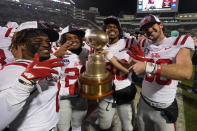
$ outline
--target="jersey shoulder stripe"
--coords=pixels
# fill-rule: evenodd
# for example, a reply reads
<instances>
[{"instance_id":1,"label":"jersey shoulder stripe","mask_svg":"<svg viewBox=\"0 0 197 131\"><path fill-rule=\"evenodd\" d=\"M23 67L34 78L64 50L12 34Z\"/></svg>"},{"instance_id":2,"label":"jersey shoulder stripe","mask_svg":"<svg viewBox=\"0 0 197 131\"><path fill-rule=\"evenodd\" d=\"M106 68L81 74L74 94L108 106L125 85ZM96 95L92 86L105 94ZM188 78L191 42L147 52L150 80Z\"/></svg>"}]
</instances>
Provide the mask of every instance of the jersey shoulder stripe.
<instances>
[{"instance_id":1,"label":"jersey shoulder stripe","mask_svg":"<svg viewBox=\"0 0 197 131\"><path fill-rule=\"evenodd\" d=\"M125 48L131 48L131 45L135 43L134 42L135 38L133 37L131 38L130 38L126 40L126 44Z\"/></svg>"},{"instance_id":2,"label":"jersey shoulder stripe","mask_svg":"<svg viewBox=\"0 0 197 131\"><path fill-rule=\"evenodd\" d=\"M181 45L184 45L185 43L185 42L189 36L190 35L185 35L182 41L181 40Z\"/></svg>"},{"instance_id":3,"label":"jersey shoulder stripe","mask_svg":"<svg viewBox=\"0 0 197 131\"><path fill-rule=\"evenodd\" d=\"M8 28L7 32L5 33L5 37L8 37L10 34L13 28Z\"/></svg>"},{"instance_id":4,"label":"jersey shoulder stripe","mask_svg":"<svg viewBox=\"0 0 197 131\"><path fill-rule=\"evenodd\" d=\"M177 46L175 45L177 45L179 40L181 37L182 36L178 36L175 41L173 45Z\"/></svg>"},{"instance_id":5,"label":"jersey shoulder stripe","mask_svg":"<svg viewBox=\"0 0 197 131\"><path fill-rule=\"evenodd\" d=\"M178 36L175 40L174 44L172 45L177 46L184 45L189 36L190 35L181 35L183 36Z\"/></svg>"}]
</instances>

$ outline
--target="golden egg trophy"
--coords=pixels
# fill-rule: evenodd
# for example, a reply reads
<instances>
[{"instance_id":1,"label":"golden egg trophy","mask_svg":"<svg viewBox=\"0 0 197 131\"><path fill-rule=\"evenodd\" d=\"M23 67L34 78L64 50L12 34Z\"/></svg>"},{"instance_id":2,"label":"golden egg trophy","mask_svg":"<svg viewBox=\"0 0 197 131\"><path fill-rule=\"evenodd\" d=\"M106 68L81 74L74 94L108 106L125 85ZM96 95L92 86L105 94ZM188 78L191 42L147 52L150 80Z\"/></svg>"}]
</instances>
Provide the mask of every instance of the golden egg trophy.
<instances>
[{"instance_id":1,"label":"golden egg trophy","mask_svg":"<svg viewBox=\"0 0 197 131\"><path fill-rule=\"evenodd\" d=\"M85 98L94 100L95 99L100 99L110 95L113 93L112 82L113 77L111 73L110 72L106 70L106 63L104 59L104 55L99 52L108 42L108 40L109 40L107 35L104 31L100 30L93 29L91 30L87 30L86 33L85 38L87 43L90 47L94 49L94 52L92 53L88 56L88 60L86 63L86 70L84 73L80 74L78 82L79 87L80 91L80 95Z\"/></svg>"}]
</instances>

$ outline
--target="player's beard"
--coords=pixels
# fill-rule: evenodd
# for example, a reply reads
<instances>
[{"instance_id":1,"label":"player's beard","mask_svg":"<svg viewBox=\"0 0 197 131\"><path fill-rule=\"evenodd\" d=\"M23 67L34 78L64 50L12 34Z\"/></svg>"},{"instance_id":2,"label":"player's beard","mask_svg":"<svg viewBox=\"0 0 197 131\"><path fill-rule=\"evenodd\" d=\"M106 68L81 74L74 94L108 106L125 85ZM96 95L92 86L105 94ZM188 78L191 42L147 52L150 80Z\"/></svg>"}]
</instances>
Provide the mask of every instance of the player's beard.
<instances>
[{"instance_id":1,"label":"player's beard","mask_svg":"<svg viewBox=\"0 0 197 131\"><path fill-rule=\"evenodd\" d=\"M151 39L155 44L160 37L161 35L161 30L157 30L153 32L156 34L152 36L151 34L148 38Z\"/></svg>"},{"instance_id":2,"label":"player's beard","mask_svg":"<svg viewBox=\"0 0 197 131\"><path fill-rule=\"evenodd\" d=\"M70 49L68 50L75 54L79 55L81 53L82 49L82 44L79 48L75 49Z\"/></svg>"}]
</instances>

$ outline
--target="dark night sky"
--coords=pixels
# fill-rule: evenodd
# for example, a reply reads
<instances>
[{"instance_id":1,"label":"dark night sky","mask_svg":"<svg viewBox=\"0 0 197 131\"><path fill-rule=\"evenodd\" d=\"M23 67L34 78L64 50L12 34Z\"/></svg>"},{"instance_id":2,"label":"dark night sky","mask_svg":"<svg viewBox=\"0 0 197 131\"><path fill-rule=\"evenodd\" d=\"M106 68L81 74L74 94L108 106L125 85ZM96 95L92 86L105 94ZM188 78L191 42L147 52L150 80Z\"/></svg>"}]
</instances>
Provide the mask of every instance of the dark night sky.
<instances>
[{"instance_id":1,"label":"dark night sky","mask_svg":"<svg viewBox=\"0 0 197 131\"><path fill-rule=\"evenodd\" d=\"M136 12L136 10L137 0L72 0L76 3L76 7L83 9L89 9L89 7L96 7L98 8L100 13L104 16L113 15L118 16L118 14L122 11L126 13L127 14L135 14ZM197 0L179 0L179 12L182 13L192 13L197 12Z\"/></svg>"}]
</instances>

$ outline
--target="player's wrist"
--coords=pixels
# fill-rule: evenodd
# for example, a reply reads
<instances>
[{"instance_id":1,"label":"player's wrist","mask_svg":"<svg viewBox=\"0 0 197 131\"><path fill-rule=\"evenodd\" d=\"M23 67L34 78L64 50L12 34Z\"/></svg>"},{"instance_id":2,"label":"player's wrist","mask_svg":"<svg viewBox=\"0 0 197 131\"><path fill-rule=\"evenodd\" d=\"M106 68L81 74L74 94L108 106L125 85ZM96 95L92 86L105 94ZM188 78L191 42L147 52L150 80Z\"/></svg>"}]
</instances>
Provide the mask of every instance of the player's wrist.
<instances>
[{"instance_id":1,"label":"player's wrist","mask_svg":"<svg viewBox=\"0 0 197 131\"><path fill-rule=\"evenodd\" d=\"M162 66L159 64L157 64L157 68L156 73L158 75L162 74L161 73Z\"/></svg>"},{"instance_id":2,"label":"player's wrist","mask_svg":"<svg viewBox=\"0 0 197 131\"><path fill-rule=\"evenodd\" d=\"M24 85L29 88L33 88L36 84L37 83L33 80L29 80L22 76L20 76L18 80L20 84Z\"/></svg>"},{"instance_id":3,"label":"player's wrist","mask_svg":"<svg viewBox=\"0 0 197 131\"><path fill-rule=\"evenodd\" d=\"M150 74L154 74L159 75L161 74L161 65L159 64L154 63L150 62L145 62L146 64L145 72Z\"/></svg>"},{"instance_id":4,"label":"player's wrist","mask_svg":"<svg viewBox=\"0 0 197 131\"><path fill-rule=\"evenodd\" d=\"M106 56L107 61L108 60L111 60L112 59L114 55L110 52L108 52Z\"/></svg>"},{"instance_id":5,"label":"player's wrist","mask_svg":"<svg viewBox=\"0 0 197 131\"><path fill-rule=\"evenodd\" d=\"M156 68L158 68L156 66L158 65L155 63L150 62L146 62L146 65L145 72L150 74L154 74L155 72L154 73L155 69Z\"/></svg>"}]
</instances>

